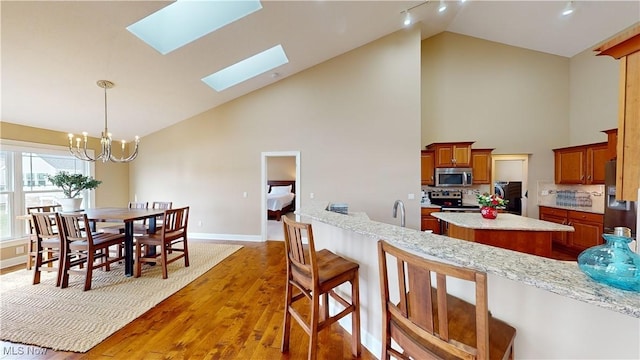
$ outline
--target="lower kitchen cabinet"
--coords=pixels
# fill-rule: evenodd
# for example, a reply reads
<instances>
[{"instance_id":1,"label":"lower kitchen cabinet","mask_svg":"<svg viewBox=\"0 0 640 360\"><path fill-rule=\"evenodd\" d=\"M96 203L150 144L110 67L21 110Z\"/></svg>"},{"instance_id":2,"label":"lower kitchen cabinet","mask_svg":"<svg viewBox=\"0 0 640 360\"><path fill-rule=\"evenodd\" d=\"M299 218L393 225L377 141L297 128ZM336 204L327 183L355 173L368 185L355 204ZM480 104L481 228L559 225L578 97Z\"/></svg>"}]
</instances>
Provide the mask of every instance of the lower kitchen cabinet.
<instances>
[{"instance_id":1,"label":"lower kitchen cabinet","mask_svg":"<svg viewBox=\"0 0 640 360\"><path fill-rule=\"evenodd\" d=\"M603 215L580 211L562 209L550 207L539 206L539 216L540 220L573 226L575 230L574 232L560 232L552 234L552 241L554 245L564 250L568 250L577 254L590 247L602 244L603 242L602 236L603 232Z\"/></svg>"},{"instance_id":2,"label":"lower kitchen cabinet","mask_svg":"<svg viewBox=\"0 0 640 360\"><path fill-rule=\"evenodd\" d=\"M585 212L569 210L568 213L568 225L573 226L576 231L568 233L568 246L574 249L581 251L594 246L602 244L603 240L602 236L603 232L603 215Z\"/></svg>"},{"instance_id":3,"label":"lower kitchen cabinet","mask_svg":"<svg viewBox=\"0 0 640 360\"><path fill-rule=\"evenodd\" d=\"M566 225L568 221L568 210L539 206L539 220L547 221L559 224ZM552 243L555 245L567 246L567 236L568 232L552 232Z\"/></svg>"},{"instance_id":4,"label":"lower kitchen cabinet","mask_svg":"<svg viewBox=\"0 0 640 360\"><path fill-rule=\"evenodd\" d=\"M440 221L436 218L430 215L434 212L438 212L441 210L438 208L426 208L422 207L421 210L421 231L432 230L434 234L440 234Z\"/></svg>"}]
</instances>

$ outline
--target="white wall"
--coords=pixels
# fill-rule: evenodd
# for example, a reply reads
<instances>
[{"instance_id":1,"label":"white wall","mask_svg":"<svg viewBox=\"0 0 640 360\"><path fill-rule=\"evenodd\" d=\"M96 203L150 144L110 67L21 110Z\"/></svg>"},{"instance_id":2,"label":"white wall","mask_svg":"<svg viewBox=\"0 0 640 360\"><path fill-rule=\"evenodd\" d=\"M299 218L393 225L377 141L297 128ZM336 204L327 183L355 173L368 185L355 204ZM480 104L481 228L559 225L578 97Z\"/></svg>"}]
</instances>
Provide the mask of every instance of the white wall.
<instances>
[{"instance_id":1,"label":"white wall","mask_svg":"<svg viewBox=\"0 0 640 360\"><path fill-rule=\"evenodd\" d=\"M395 199L404 199L407 207L407 225L419 229L420 173L420 35L417 29L393 34L216 108L146 137L138 159L131 166L132 192L143 198L161 197L179 204L191 205L192 225L202 221L202 227L192 226L190 231L221 238L258 235L263 214L260 209L262 185L260 179L260 153L275 151L301 151L300 199L304 203L312 192L315 197L349 204L351 210L366 211L372 218L385 222L398 221L390 216ZM409 193L417 194L415 200L406 200Z\"/></svg>"}]
</instances>

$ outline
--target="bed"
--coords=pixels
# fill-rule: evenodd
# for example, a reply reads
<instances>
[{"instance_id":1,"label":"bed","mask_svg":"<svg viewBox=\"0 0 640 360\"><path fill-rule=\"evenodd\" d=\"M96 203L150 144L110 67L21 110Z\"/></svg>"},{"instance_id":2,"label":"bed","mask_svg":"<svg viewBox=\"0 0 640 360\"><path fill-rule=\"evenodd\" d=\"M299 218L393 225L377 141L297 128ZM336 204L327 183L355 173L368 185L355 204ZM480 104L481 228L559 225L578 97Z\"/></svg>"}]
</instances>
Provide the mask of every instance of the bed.
<instances>
[{"instance_id":1,"label":"bed","mask_svg":"<svg viewBox=\"0 0 640 360\"><path fill-rule=\"evenodd\" d=\"M295 210L295 180L269 180L267 183L268 188L267 201L267 219L280 221L282 215Z\"/></svg>"}]
</instances>

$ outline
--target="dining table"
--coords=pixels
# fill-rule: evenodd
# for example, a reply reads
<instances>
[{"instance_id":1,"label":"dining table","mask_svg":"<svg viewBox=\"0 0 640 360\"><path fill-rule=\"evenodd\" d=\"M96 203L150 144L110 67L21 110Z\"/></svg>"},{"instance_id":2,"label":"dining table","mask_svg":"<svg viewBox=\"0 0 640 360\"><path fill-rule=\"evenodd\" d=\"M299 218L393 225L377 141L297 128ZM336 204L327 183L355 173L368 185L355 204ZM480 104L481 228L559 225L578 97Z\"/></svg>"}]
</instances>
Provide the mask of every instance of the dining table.
<instances>
[{"instance_id":1,"label":"dining table","mask_svg":"<svg viewBox=\"0 0 640 360\"><path fill-rule=\"evenodd\" d=\"M148 229L148 233L155 233L156 229L156 218L164 214L164 209L140 209L132 208L106 207L104 208L93 208L85 209L81 212L86 214L90 222L92 232L96 232L96 223L101 222L119 222L124 223L124 229L125 239L124 243L125 259L125 276L133 276L134 256L134 221L143 220L147 219Z\"/></svg>"}]
</instances>

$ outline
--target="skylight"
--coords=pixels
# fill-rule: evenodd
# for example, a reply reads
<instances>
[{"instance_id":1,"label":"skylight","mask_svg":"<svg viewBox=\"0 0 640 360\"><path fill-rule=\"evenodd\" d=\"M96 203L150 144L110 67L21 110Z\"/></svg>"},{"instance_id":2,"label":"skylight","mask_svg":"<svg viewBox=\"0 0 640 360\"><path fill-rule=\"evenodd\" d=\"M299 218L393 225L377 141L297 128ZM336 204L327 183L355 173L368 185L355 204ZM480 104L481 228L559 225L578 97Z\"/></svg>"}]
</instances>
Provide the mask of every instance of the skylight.
<instances>
[{"instance_id":1,"label":"skylight","mask_svg":"<svg viewBox=\"0 0 640 360\"><path fill-rule=\"evenodd\" d=\"M207 1L179 0L127 27L129 31L164 55L220 28L252 13L263 8L259 0L228 1Z\"/></svg>"},{"instance_id":2,"label":"skylight","mask_svg":"<svg viewBox=\"0 0 640 360\"><path fill-rule=\"evenodd\" d=\"M201 80L214 89L219 92L237 84L280 66L289 62L282 46L280 44L239 62L210 75L207 76Z\"/></svg>"}]
</instances>

